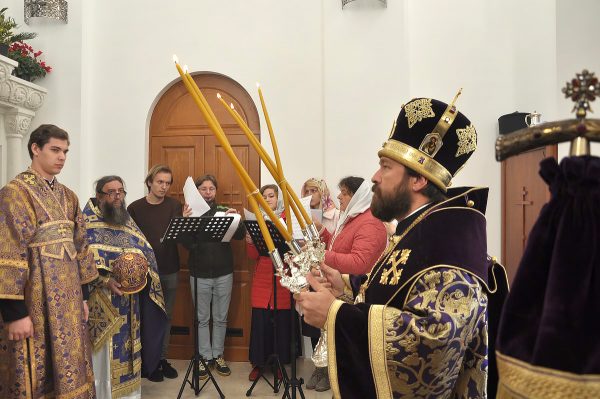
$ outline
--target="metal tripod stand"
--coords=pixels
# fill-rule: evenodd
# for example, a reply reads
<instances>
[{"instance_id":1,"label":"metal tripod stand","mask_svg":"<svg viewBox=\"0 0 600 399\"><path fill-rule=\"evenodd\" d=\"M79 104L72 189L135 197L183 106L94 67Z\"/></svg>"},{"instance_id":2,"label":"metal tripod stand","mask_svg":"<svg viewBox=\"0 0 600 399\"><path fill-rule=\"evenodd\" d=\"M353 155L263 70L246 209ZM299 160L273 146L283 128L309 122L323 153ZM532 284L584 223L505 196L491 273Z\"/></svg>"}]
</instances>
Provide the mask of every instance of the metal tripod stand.
<instances>
[{"instance_id":1,"label":"metal tripod stand","mask_svg":"<svg viewBox=\"0 0 600 399\"><path fill-rule=\"evenodd\" d=\"M246 396L251 396L253 390L261 378L265 380L270 387L272 388L274 393L278 393L281 386L283 383L285 389L283 397L289 397L288 391L290 384L286 369L281 363L278 352L277 313L277 288L276 271L273 266L273 306L272 313L273 333L274 337L273 342L273 352L268 357L264 365L259 368L259 373L257 377L253 382L251 386L246 393ZM273 383L265 377L264 373L268 366L273 366ZM279 379L278 372L279 372L283 378ZM293 313L290 308L291 316L293 319ZM291 345L295 345L294 341Z\"/></svg>"},{"instance_id":2,"label":"metal tripod stand","mask_svg":"<svg viewBox=\"0 0 600 399\"><path fill-rule=\"evenodd\" d=\"M193 291L194 299L193 301L194 305L193 329L194 327L194 354L190 362L182 383L177 399L180 399L187 383L193 390L197 397L210 380L218 392L221 399L224 399L225 397L204 359L200 356L199 349L198 326L197 299L197 277L193 275L194 283L194 287ZM200 382L200 362L208 373L208 377L201 385ZM189 377L191 371L192 375L191 381Z\"/></svg>"}]
</instances>

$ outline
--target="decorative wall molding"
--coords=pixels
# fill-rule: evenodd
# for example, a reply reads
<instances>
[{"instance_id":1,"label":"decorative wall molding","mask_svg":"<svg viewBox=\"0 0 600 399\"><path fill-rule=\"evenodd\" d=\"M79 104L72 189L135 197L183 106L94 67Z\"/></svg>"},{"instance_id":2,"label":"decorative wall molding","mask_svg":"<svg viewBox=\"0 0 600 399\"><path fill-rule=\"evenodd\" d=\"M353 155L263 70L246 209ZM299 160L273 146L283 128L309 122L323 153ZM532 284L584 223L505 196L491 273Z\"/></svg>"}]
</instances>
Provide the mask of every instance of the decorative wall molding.
<instances>
[{"instance_id":1,"label":"decorative wall molding","mask_svg":"<svg viewBox=\"0 0 600 399\"><path fill-rule=\"evenodd\" d=\"M13 70L18 66L17 62L4 56L0 56L0 115L5 123L0 123L0 186L6 185L7 180L12 178L26 167L22 162L23 146L30 131L31 123L36 113L44 103L47 93L45 88L11 75Z\"/></svg>"},{"instance_id":2,"label":"decorative wall molding","mask_svg":"<svg viewBox=\"0 0 600 399\"><path fill-rule=\"evenodd\" d=\"M18 66L18 62L11 59L7 57L1 56L0 57L0 83L2 83L6 81L10 78L11 75L13 70Z\"/></svg>"},{"instance_id":3,"label":"decorative wall molding","mask_svg":"<svg viewBox=\"0 0 600 399\"><path fill-rule=\"evenodd\" d=\"M13 70L18 64L13 60L0 55L0 104L4 103L13 107L24 108L35 111L39 109L43 104L47 93L46 89L42 87L11 75Z\"/></svg>"},{"instance_id":4,"label":"decorative wall molding","mask_svg":"<svg viewBox=\"0 0 600 399\"><path fill-rule=\"evenodd\" d=\"M5 133L6 137L23 139L28 132L31 122L36 113L26 110L12 110L7 112L6 112L4 117Z\"/></svg>"}]
</instances>

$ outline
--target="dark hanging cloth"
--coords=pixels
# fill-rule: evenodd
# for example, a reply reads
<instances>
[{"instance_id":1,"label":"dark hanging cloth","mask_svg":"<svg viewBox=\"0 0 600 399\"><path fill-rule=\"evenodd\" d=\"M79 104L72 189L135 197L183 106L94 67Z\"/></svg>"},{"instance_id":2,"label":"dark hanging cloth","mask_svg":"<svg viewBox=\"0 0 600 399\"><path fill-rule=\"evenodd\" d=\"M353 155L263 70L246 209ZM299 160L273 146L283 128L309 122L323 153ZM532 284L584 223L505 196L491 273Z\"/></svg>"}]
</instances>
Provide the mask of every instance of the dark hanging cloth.
<instances>
[{"instance_id":1,"label":"dark hanging cloth","mask_svg":"<svg viewBox=\"0 0 600 399\"><path fill-rule=\"evenodd\" d=\"M543 208L529 236L526 248L502 314L497 345L497 356L500 378L498 398L525 397L529 398L580 397L600 397L600 158L589 156L563 158L559 166L554 158L542 160L540 174L550 188L551 200Z\"/></svg>"}]
</instances>

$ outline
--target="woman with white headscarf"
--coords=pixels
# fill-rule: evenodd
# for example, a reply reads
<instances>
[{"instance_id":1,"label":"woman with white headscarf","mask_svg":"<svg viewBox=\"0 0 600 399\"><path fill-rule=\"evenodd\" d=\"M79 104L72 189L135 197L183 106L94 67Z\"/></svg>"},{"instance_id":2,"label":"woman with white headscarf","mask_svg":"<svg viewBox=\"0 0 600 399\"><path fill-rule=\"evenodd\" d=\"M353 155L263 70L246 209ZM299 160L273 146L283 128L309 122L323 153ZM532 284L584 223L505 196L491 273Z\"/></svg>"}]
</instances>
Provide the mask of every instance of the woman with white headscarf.
<instances>
[{"instance_id":1,"label":"woman with white headscarf","mask_svg":"<svg viewBox=\"0 0 600 399\"><path fill-rule=\"evenodd\" d=\"M309 178L303 185L301 191L301 197L306 197L311 196L311 200L310 205L311 209L320 209L322 213L321 220L322 225L331 233L333 233L339 219L340 211L336 206L331 197L331 195L326 183L323 179L313 178Z\"/></svg>"},{"instance_id":2,"label":"woman with white headscarf","mask_svg":"<svg viewBox=\"0 0 600 399\"><path fill-rule=\"evenodd\" d=\"M349 176L341 180L339 184L340 192L338 196L340 203L340 217L336 229L332 235L326 228L321 230L321 238L326 243L325 264L338 270L344 274L367 274L385 248L387 241L387 235L385 225L371 214L370 207L372 196L371 183L359 177Z\"/></svg>"},{"instance_id":3,"label":"woman with white headscarf","mask_svg":"<svg viewBox=\"0 0 600 399\"><path fill-rule=\"evenodd\" d=\"M371 214L370 208L372 197L372 192L370 183L359 177L349 176L342 179L339 183L340 194L336 197L340 200L340 216L333 235L328 229L316 222L316 226L320 231L321 240L326 243L325 264L338 270L344 274L355 274L359 275L368 273L386 247L387 241L387 234L385 225ZM319 391L329 390L330 385L326 367L316 367L305 387ZM315 338L311 335L311 340L315 343Z\"/></svg>"}]
</instances>

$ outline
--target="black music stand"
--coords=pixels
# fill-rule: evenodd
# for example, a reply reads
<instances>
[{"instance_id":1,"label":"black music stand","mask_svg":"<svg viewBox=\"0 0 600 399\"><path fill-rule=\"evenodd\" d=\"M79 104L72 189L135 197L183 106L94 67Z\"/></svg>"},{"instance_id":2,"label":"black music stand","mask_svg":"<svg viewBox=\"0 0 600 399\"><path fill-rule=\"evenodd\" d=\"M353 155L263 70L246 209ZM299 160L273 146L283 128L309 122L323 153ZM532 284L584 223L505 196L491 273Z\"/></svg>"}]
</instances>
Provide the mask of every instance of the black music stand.
<instances>
[{"instance_id":1,"label":"black music stand","mask_svg":"<svg viewBox=\"0 0 600 399\"><path fill-rule=\"evenodd\" d=\"M230 216L218 216L216 217L187 217L173 218L170 222L168 227L161 241L168 240L175 240L180 239L182 235L193 235L196 240L212 242L221 242L228 230L234 218ZM213 375L204 359L200 356L199 349L197 303L197 277L194 276L194 287L193 291L194 313L193 319L194 337L194 352L181 386L177 399L181 398L185 387L189 383L195 394L197 396L210 380L218 392L221 399L225 397ZM208 378L200 385L199 365L201 362L208 374ZM189 379L190 372L192 372L192 380Z\"/></svg>"},{"instance_id":2,"label":"black music stand","mask_svg":"<svg viewBox=\"0 0 600 399\"><path fill-rule=\"evenodd\" d=\"M272 389L275 394L283 383L285 391L282 397L286 398L290 397L289 389L293 390L291 397L296 398L296 389L298 389L303 399L304 397L301 386L304 380L296 378L296 344L297 346L296 328L293 296L290 292L291 297L290 316L292 325L290 358L291 366L291 376L287 377L287 372L281 363L279 356L277 352L278 348L277 342L278 338L277 331L277 284L275 267L273 265L273 329L274 339L273 352L268 357L264 366L260 367L258 376L246 393L249 397L260 378L264 379ZM269 251L265 242L257 221L245 221L246 228L251 237L254 244L261 256L270 256ZM289 249L285 241L271 221L267 221L267 225L269 232L278 251L282 258ZM276 365L272 384L264 375L264 370L270 365ZM282 379L278 380L277 370L281 371Z\"/></svg>"}]
</instances>

